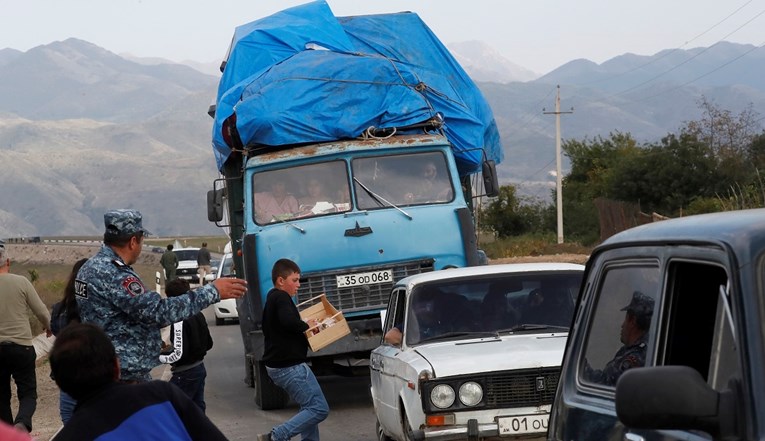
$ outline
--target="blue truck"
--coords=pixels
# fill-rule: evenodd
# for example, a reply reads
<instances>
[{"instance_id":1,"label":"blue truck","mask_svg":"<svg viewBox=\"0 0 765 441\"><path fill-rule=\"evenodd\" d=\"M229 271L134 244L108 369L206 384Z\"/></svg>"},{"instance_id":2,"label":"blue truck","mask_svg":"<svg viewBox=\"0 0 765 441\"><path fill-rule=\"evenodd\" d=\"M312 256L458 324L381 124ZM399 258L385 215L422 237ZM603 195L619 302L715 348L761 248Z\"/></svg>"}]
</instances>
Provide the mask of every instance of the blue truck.
<instances>
[{"instance_id":1,"label":"blue truck","mask_svg":"<svg viewBox=\"0 0 765 441\"><path fill-rule=\"evenodd\" d=\"M345 316L351 334L308 356L316 375L368 372L368 355L381 341L381 314L387 306L391 285L404 277L423 272L482 264L487 260L477 246L473 204L476 197L497 195L496 164L502 160L502 147L491 110L475 84L416 14L405 13L336 18L323 0L295 7L237 28L224 63L216 101L209 112L214 119L212 145L221 176L207 194L208 218L226 229L231 239L236 274L249 281L248 294L237 304L245 352L246 383L255 389L255 403L264 410L284 407L288 397L270 382L261 359L263 352L262 309L271 284L271 267L280 257L295 260L302 269L298 303L322 294Z\"/></svg>"}]
</instances>

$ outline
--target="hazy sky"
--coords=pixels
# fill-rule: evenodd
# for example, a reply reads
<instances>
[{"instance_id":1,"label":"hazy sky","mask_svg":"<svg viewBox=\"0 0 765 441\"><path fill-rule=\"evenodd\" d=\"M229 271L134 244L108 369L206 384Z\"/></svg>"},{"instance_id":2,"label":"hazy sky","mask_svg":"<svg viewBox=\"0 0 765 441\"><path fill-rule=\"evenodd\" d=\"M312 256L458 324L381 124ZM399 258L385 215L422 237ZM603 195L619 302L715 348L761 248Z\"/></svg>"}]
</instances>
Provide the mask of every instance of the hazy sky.
<instances>
[{"instance_id":1,"label":"hazy sky","mask_svg":"<svg viewBox=\"0 0 765 441\"><path fill-rule=\"evenodd\" d=\"M411 11L418 13L444 43L478 40L488 43L512 62L538 73L545 73L573 59L584 58L600 63L624 53L651 55L663 49L708 46L721 40L762 45L765 41L765 0L644 0L636 2L583 0L444 0L422 1L390 0L327 0L331 8L337 16L387 12ZM74 37L88 41L113 52L181 61L219 62L224 55L235 27L307 1L295 0L32 0L7 2L0 17L0 46L25 51L36 46Z\"/></svg>"}]
</instances>

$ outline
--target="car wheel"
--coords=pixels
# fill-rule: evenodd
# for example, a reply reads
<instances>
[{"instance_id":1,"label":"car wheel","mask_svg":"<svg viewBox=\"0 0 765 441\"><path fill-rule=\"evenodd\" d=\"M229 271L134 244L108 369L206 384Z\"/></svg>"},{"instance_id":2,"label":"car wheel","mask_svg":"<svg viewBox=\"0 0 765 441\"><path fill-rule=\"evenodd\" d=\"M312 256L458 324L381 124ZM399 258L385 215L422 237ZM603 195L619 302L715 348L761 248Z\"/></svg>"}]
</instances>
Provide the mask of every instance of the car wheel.
<instances>
[{"instance_id":1,"label":"car wheel","mask_svg":"<svg viewBox=\"0 0 765 441\"><path fill-rule=\"evenodd\" d=\"M402 411L403 425L404 437L405 441L414 441L415 439L412 429L409 422L408 416Z\"/></svg>"},{"instance_id":2,"label":"car wheel","mask_svg":"<svg viewBox=\"0 0 765 441\"><path fill-rule=\"evenodd\" d=\"M221 326L225 324L225 319L218 317L217 318L216 316L215 321L216 326Z\"/></svg>"},{"instance_id":3,"label":"car wheel","mask_svg":"<svg viewBox=\"0 0 765 441\"><path fill-rule=\"evenodd\" d=\"M376 428L377 440L380 441L394 441L394 440L386 435L383 431L381 426L378 419L377 419L376 424Z\"/></svg>"}]
</instances>

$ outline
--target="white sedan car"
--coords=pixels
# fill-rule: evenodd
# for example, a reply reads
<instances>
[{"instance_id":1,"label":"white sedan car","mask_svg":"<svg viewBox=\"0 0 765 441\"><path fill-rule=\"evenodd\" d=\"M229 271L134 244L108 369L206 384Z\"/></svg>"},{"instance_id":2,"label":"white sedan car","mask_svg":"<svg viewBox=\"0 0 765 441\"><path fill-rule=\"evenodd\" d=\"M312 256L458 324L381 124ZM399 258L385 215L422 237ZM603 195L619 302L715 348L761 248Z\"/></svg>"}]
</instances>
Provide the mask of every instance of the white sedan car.
<instances>
[{"instance_id":1,"label":"white sedan car","mask_svg":"<svg viewBox=\"0 0 765 441\"><path fill-rule=\"evenodd\" d=\"M226 299L214 304L215 323L219 326L225 324L226 320L238 321L238 313L236 300L232 298L233 299ZM216 277L233 277L233 261L231 252L227 252L222 257L218 268L216 272Z\"/></svg>"},{"instance_id":2,"label":"white sedan car","mask_svg":"<svg viewBox=\"0 0 765 441\"><path fill-rule=\"evenodd\" d=\"M545 436L552 402L557 386L562 358L584 269L582 265L561 263L495 265L444 270L407 277L394 285L384 323L385 341L372 352L370 360L372 397L377 418L377 436L382 441L481 439L486 440Z\"/></svg>"}]
</instances>

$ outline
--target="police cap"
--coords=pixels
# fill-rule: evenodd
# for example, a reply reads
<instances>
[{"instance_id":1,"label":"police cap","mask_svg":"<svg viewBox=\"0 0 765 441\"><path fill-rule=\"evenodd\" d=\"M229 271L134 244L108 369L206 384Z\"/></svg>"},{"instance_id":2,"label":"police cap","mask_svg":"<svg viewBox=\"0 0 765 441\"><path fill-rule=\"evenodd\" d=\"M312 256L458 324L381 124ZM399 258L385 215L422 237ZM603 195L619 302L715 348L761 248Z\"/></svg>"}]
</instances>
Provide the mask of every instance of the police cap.
<instances>
[{"instance_id":1,"label":"police cap","mask_svg":"<svg viewBox=\"0 0 765 441\"><path fill-rule=\"evenodd\" d=\"M634 291L631 301L628 305L621 309L623 311L629 311L636 315L650 318L653 313L655 300L651 297L646 295L639 291Z\"/></svg>"},{"instance_id":2,"label":"police cap","mask_svg":"<svg viewBox=\"0 0 765 441\"><path fill-rule=\"evenodd\" d=\"M139 211L131 209L115 209L106 212L104 215L105 231L105 235L117 237L125 237L134 235L138 233L143 233L146 237L151 233L142 226L142 216Z\"/></svg>"}]
</instances>

